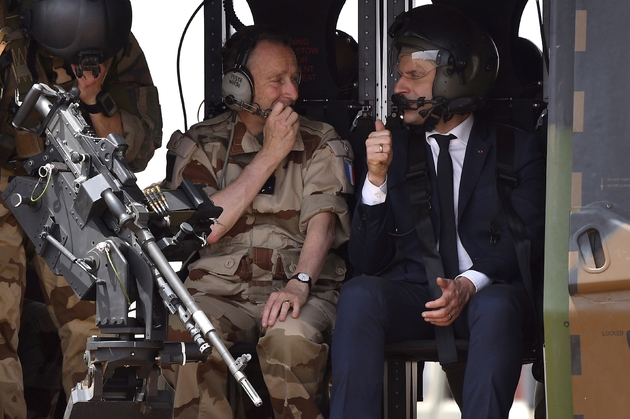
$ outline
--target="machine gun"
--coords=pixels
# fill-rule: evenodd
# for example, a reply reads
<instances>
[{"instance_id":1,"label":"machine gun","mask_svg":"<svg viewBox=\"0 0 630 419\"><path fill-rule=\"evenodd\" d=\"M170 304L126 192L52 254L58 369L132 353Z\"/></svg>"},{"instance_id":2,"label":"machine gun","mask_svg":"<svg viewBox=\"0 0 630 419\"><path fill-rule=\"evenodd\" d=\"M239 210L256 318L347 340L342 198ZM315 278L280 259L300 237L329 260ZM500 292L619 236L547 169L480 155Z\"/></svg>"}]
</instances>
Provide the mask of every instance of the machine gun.
<instances>
[{"instance_id":1,"label":"machine gun","mask_svg":"<svg viewBox=\"0 0 630 419\"><path fill-rule=\"evenodd\" d=\"M29 176L16 176L1 195L41 256L55 274L64 276L77 296L82 299L96 301L96 323L103 336L88 338L85 358L89 374L72 390L64 418L109 418L122 412L124 417L171 418L173 409L172 392L157 389L161 366L205 359L212 349L217 351L256 406L260 406L262 401L242 371L251 357L248 353L235 360L228 351L208 317L199 308L168 261L183 260L206 243L204 236L223 209L214 206L205 194L192 184L184 182L179 189L168 191L151 188L143 193L137 185L135 175L125 163L124 154L128 146L122 136L112 133L106 138L97 137L80 112L78 106L79 89L73 88L70 92L35 83L15 116L13 124L18 129L34 109L45 118L35 133L45 138L45 151L27 161L24 166ZM176 314L189 332L194 343L166 343L169 314ZM129 313L135 303L135 317Z\"/></svg>"}]
</instances>

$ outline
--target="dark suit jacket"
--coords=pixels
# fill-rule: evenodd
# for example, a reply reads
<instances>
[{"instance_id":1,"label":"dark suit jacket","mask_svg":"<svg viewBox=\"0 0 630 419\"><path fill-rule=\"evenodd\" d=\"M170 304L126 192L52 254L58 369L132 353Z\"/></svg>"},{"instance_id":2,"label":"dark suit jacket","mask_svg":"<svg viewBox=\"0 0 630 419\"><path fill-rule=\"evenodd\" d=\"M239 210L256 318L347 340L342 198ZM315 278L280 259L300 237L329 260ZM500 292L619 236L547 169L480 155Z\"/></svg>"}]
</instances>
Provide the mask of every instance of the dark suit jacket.
<instances>
[{"instance_id":1,"label":"dark suit jacket","mask_svg":"<svg viewBox=\"0 0 630 419\"><path fill-rule=\"evenodd\" d=\"M416 232L406 179L408 130L394 133L393 144L394 156L388 172L388 192L386 202L380 205L368 206L360 203L362 184L365 180L365 173L360 176L357 191L357 201L349 244L350 261L359 273L415 282L427 282L426 273L423 266L418 236ZM507 227L503 228L499 241L491 244L490 221L495 200L499 198L496 192L496 128L476 118L470 136L465 154L459 193L458 232L463 245L473 261L472 269L482 272L492 280L509 283L521 279L515 249ZM523 220L532 242L532 256L536 258L542 256L544 235L545 161L542 144L534 135L515 131L514 171L519 181L511 196L514 207ZM427 162L432 190L437 190L434 165L430 149L422 133L418 141L424 141L427 152ZM439 204L436 194L431 195L431 218L437 232L439 227Z\"/></svg>"}]
</instances>

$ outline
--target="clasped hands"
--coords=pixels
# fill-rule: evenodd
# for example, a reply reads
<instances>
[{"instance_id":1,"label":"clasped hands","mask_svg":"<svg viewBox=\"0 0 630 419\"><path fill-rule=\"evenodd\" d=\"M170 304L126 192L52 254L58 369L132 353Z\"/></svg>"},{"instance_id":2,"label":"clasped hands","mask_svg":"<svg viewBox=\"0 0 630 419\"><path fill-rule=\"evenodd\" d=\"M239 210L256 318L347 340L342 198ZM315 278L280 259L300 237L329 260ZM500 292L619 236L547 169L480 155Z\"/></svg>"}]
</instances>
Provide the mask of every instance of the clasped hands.
<instances>
[{"instance_id":1,"label":"clasped hands","mask_svg":"<svg viewBox=\"0 0 630 419\"><path fill-rule=\"evenodd\" d=\"M428 302L425 306L428 310L422 313L424 320L436 326L447 326L453 323L455 319L459 316L470 299L476 291L474 284L467 277L460 276L456 280L437 277L437 285L442 289L442 296L435 300Z\"/></svg>"}]
</instances>

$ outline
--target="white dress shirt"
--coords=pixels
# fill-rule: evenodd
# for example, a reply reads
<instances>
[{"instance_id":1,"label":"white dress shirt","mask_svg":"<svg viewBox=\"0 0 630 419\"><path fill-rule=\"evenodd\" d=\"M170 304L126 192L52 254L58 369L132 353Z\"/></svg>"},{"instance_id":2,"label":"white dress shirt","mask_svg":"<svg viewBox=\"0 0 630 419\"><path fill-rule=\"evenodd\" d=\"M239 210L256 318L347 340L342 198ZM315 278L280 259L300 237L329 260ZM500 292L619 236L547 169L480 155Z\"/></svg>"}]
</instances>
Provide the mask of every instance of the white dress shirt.
<instances>
[{"instance_id":1,"label":"white dress shirt","mask_svg":"<svg viewBox=\"0 0 630 419\"><path fill-rule=\"evenodd\" d=\"M458 138L450 141L449 148L453 164L454 200L454 211L456 218L458 213L458 194L467 143L473 126L474 118L472 114L461 123L446 134L453 134ZM458 233L457 236L457 244L459 265L459 269L461 273L456 279L463 276L467 278L474 284L477 291L488 285L490 281L486 274L470 269L472 261L462 244ZM380 186L375 186L366 178L362 191L362 203L368 205L376 205L385 202L387 194L387 180ZM434 167L437 167L437 160L439 153L439 146L436 140L429 135L438 133L435 131L426 132L426 140L430 145L434 162ZM455 221L457 226L457 218Z\"/></svg>"}]
</instances>

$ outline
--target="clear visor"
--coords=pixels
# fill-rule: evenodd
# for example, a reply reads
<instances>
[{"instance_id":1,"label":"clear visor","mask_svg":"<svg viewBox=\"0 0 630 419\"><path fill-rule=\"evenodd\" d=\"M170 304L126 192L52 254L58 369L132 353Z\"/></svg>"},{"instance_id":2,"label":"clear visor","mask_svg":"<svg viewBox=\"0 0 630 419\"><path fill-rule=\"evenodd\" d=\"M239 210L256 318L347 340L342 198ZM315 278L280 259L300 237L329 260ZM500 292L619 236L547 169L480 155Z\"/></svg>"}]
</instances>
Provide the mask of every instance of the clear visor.
<instances>
[{"instance_id":1,"label":"clear visor","mask_svg":"<svg viewBox=\"0 0 630 419\"><path fill-rule=\"evenodd\" d=\"M416 58L416 54L423 54L427 52L433 52L431 51L419 51L409 55L400 55L398 64L396 62L396 69L399 76L405 78L413 80L418 80L423 78L437 68L436 62L430 58L430 55L422 55L422 58Z\"/></svg>"},{"instance_id":2,"label":"clear visor","mask_svg":"<svg viewBox=\"0 0 630 419\"><path fill-rule=\"evenodd\" d=\"M416 60L433 61L435 65L435 63L439 60L438 59L439 54L440 56L441 50L428 50L424 51L416 51L412 53L411 54L412 59Z\"/></svg>"}]
</instances>

